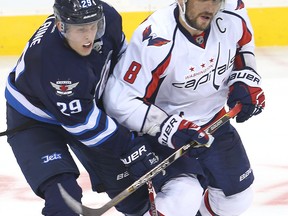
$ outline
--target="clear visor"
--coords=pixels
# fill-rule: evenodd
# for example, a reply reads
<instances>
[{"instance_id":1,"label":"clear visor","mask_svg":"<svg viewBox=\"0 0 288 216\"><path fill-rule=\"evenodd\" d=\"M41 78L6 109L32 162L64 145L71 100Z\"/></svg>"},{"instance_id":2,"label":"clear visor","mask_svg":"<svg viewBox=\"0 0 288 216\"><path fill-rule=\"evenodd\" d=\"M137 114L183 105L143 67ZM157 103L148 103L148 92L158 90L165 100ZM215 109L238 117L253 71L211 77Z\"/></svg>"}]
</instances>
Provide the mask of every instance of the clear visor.
<instances>
[{"instance_id":1,"label":"clear visor","mask_svg":"<svg viewBox=\"0 0 288 216\"><path fill-rule=\"evenodd\" d=\"M99 39L100 38L104 35L105 31L105 18L103 15L103 17L96 21L91 22L82 24L69 24L65 23L65 32L69 29L74 28L76 27L82 29L80 28L85 29L85 27L94 26L97 30L96 34L95 39Z\"/></svg>"}]
</instances>

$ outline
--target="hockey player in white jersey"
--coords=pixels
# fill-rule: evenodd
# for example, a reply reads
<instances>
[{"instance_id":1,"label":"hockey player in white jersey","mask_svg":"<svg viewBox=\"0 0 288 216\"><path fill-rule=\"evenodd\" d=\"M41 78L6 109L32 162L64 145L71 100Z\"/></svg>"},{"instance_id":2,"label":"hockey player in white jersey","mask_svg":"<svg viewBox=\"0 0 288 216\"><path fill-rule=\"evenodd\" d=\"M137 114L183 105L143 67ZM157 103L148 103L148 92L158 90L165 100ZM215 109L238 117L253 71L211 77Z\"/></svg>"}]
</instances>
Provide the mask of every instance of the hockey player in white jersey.
<instances>
[{"instance_id":1,"label":"hockey player in white jersey","mask_svg":"<svg viewBox=\"0 0 288 216\"><path fill-rule=\"evenodd\" d=\"M261 112L265 106L265 96L260 86L261 78L257 72L254 53L253 31L243 1L237 0L177 0L176 3L155 12L136 29L126 52L117 65L106 87L104 95L104 103L108 114L114 117L122 124L133 130L155 136L161 144L174 148L178 148L189 141L183 132L189 131L192 139L196 139L204 127L223 113L226 105L231 108L238 102L242 103L242 109L236 118L236 122L240 123ZM160 215L173 216L181 216L196 215L209 216L213 215L230 216L241 215L250 205L253 198L252 185L254 177L247 154L238 133L230 123L226 123L223 127L212 136L204 133L207 142L213 144L208 148L204 147L191 150L188 156L196 158L202 166L208 182L202 197L202 189L196 178L189 176L183 176L169 180L158 192L156 198L156 206ZM189 121L190 126L182 127L185 119ZM179 113L185 114L181 119ZM170 125L173 120L175 125Z\"/></svg>"}]
</instances>

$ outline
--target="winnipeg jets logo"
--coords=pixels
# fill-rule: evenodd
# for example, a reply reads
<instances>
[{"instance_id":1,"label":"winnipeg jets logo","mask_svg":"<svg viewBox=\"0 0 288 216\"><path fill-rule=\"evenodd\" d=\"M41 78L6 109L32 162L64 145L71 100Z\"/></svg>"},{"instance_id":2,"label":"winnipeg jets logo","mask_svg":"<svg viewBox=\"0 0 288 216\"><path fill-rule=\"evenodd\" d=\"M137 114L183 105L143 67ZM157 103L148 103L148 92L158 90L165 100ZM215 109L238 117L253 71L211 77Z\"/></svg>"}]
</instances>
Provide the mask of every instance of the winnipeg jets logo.
<instances>
[{"instance_id":1,"label":"winnipeg jets logo","mask_svg":"<svg viewBox=\"0 0 288 216\"><path fill-rule=\"evenodd\" d=\"M80 82L74 83L73 83L70 81L57 81L56 83L50 82L50 83L55 90L56 88L56 94L61 96L65 95L68 96L73 95L73 90L79 83Z\"/></svg>"},{"instance_id":2,"label":"winnipeg jets logo","mask_svg":"<svg viewBox=\"0 0 288 216\"><path fill-rule=\"evenodd\" d=\"M43 163L47 163L52 161L62 159L62 155L59 153L53 153L55 154L43 156L41 159L43 160Z\"/></svg>"},{"instance_id":3,"label":"winnipeg jets logo","mask_svg":"<svg viewBox=\"0 0 288 216\"><path fill-rule=\"evenodd\" d=\"M148 40L148 46L158 46L158 47L166 44L170 42L171 41L160 37L156 37L158 36L154 34L152 34L152 29L150 24L148 27L146 27L142 34L143 38L142 41Z\"/></svg>"}]
</instances>

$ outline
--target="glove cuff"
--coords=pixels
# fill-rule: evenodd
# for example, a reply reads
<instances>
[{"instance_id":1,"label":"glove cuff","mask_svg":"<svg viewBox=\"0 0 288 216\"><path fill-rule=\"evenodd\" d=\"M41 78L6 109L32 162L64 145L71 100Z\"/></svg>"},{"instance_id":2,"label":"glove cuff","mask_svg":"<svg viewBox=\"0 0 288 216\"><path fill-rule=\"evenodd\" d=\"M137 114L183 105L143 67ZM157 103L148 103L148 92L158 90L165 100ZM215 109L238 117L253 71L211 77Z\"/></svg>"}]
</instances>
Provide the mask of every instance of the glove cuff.
<instances>
[{"instance_id":1,"label":"glove cuff","mask_svg":"<svg viewBox=\"0 0 288 216\"><path fill-rule=\"evenodd\" d=\"M158 140L159 143L165 146L167 146L174 149L175 147L172 143L172 137L174 133L178 130L179 125L183 119L180 116L176 115L171 115L163 124L161 130L159 133Z\"/></svg>"},{"instance_id":2,"label":"glove cuff","mask_svg":"<svg viewBox=\"0 0 288 216\"><path fill-rule=\"evenodd\" d=\"M146 133L152 136L155 136L160 130L160 125L167 119L168 115L162 110L156 106L152 105L150 105L149 110L147 113L147 115L142 129L141 132Z\"/></svg>"},{"instance_id":3,"label":"glove cuff","mask_svg":"<svg viewBox=\"0 0 288 216\"><path fill-rule=\"evenodd\" d=\"M249 69L244 69L246 70L234 71L233 71L229 77L228 82L228 86L230 86L237 82L241 82L244 83L249 86L254 87L259 87L261 84L261 78L256 72Z\"/></svg>"}]
</instances>

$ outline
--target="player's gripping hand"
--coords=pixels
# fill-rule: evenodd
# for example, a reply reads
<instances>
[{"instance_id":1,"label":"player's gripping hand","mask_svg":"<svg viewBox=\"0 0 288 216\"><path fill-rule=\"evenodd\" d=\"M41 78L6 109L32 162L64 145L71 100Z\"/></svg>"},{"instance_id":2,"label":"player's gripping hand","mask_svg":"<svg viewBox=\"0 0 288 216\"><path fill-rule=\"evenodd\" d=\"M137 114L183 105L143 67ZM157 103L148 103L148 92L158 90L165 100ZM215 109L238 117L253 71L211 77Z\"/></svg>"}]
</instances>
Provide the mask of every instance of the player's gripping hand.
<instances>
[{"instance_id":1,"label":"player's gripping hand","mask_svg":"<svg viewBox=\"0 0 288 216\"><path fill-rule=\"evenodd\" d=\"M162 124L160 128L160 132L155 136L158 136L158 142L163 145L165 145L171 148L176 149L177 149L190 142L195 141L199 144L208 147L212 144L214 138L211 134L205 133L205 131L199 126L192 122L182 118L180 116L176 115L172 115L167 118Z\"/></svg>"},{"instance_id":2,"label":"player's gripping hand","mask_svg":"<svg viewBox=\"0 0 288 216\"><path fill-rule=\"evenodd\" d=\"M160 163L160 160L158 156L153 152L152 151L150 146L144 138L140 137L139 137L130 142L134 143L133 144L133 147L126 153L120 157L121 161L125 164L131 177L135 179L138 179L150 170L156 166Z\"/></svg>"},{"instance_id":3,"label":"player's gripping hand","mask_svg":"<svg viewBox=\"0 0 288 216\"><path fill-rule=\"evenodd\" d=\"M263 90L259 87L251 87L244 83L240 82L237 82L230 86L228 99L227 103L230 108L234 107L237 102L239 102L242 104L242 108L236 118L236 122L240 123L245 121L247 120L254 115L259 115L257 114L261 113L265 106L265 96Z\"/></svg>"}]
</instances>

